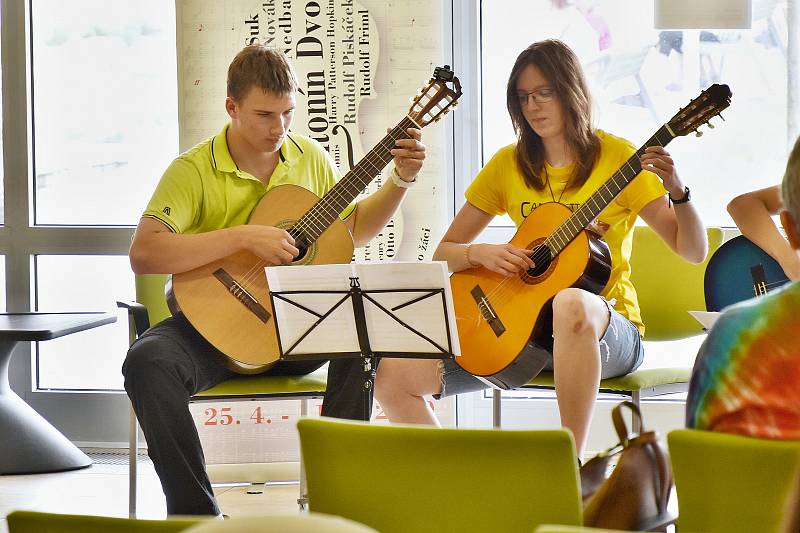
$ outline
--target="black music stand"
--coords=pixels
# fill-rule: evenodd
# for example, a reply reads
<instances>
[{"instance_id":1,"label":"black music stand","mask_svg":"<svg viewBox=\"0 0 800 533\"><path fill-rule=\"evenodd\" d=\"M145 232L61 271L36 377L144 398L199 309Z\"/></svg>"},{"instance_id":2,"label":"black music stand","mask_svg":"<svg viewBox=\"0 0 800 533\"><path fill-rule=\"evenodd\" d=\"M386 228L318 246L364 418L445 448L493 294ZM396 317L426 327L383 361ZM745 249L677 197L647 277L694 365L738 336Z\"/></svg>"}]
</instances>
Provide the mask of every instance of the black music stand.
<instances>
[{"instance_id":1,"label":"black music stand","mask_svg":"<svg viewBox=\"0 0 800 533\"><path fill-rule=\"evenodd\" d=\"M344 265L321 265L266 268L269 285L283 290L269 291L275 315L276 331L281 360L298 360L348 358L362 358L364 371L363 389L365 410L369 412L369 400L374 384L377 357L440 359L453 358L458 352L457 332L452 311L452 298L445 264L440 262L368 263ZM318 348L330 346L332 334L344 341L332 350ZM324 337L303 347L315 333ZM336 321L338 325L326 326L326 321ZM365 279L369 280L365 289L361 286ZM365 412L365 420L369 420L371 413ZM398 268L402 269L403 275L398 277ZM386 287L396 283L395 289ZM280 279L289 274L291 279Z\"/></svg>"}]
</instances>

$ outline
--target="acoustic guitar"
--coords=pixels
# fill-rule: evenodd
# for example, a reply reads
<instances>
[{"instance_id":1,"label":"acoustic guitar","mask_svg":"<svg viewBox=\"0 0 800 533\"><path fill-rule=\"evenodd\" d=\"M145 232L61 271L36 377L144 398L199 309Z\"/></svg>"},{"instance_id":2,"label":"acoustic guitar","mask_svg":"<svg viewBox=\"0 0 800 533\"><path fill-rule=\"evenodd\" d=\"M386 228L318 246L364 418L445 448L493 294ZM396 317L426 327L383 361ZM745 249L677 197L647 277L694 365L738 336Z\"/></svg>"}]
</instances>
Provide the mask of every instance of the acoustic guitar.
<instances>
[{"instance_id":1,"label":"acoustic guitar","mask_svg":"<svg viewBox=\"0 0 800 533\"><path fill-rule=\"evenodd\" d=\"M707 311L718 311L729 305L762 295L783 285L789 280L779 263L745 236L740 235L724 243L711 257L706 268L704 280L704 289Z\"/></svg>"},{"instance_id":2,"label":"acoustic guitar","mask_svg":"<svg viewBox=\"0 0 800 533\"><path fill-rule=\"evenodd\" d=\"M649 146L665 146L674 138L697 130L729 105L731 93L727 85L714 84L693 100L664 125L573 213L568 207L556 202L546 203L533 210L518 229L510 243L517 247L531 250L535 267L512 276L503 276L480 266L452 274L451 281L461 353L456 361L463 369L501 388L515 388L526 383L541 371L552 348L552 300L559 291L569 287L577 287L599 294L610 278L611 258L607 243L585 229L641 171L640 157Z\"/></svg>"},{"instance_id":3,"label":"acoustic guitar","mask_svg":"<svg viewBox=\"0 0 800 533\"><path fill-rule=\"evenodd\" d=\"M292 236L300 253L292 265L347 263L351 261L354 248L351 234L339 215L384 168L393 157L390 152L399 138L409 138L407 128L422 128L442 118L456 103L461 94L460 83L448 66L436 68L432 77L413 99L407 115L358 163L322 198L299 186L283 185L270 190L255 207L247 223L285 228ZM265 272L265 262L249 251L242 251L191 271L174 275L167 295L171 310L182 312L193 326L214 346L225 355L226 366L239 373L257 373L267 369L279 359L280 354Z\"/></svg>"}]
</instances>

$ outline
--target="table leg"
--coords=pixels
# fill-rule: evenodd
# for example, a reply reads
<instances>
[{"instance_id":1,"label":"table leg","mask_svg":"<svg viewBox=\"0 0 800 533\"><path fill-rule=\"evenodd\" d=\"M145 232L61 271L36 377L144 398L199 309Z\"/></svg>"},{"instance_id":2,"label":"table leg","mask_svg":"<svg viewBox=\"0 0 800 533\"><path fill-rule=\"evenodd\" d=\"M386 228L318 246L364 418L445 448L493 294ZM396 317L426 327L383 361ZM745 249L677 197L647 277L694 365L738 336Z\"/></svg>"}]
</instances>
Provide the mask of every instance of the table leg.
<instances>
[{"instance_id":1,"label":"table leg","mask_svg":"<svg viewBox=\"0 0 800 533\"><path fill-rule=\"evenodd\" d=\"M25 474L71 470L87 467L92 464L92 460L10 389L8 378L8 370L13 349L18 345L16 341L0 341L0 474Z\"/></svg>"}]
</instances>

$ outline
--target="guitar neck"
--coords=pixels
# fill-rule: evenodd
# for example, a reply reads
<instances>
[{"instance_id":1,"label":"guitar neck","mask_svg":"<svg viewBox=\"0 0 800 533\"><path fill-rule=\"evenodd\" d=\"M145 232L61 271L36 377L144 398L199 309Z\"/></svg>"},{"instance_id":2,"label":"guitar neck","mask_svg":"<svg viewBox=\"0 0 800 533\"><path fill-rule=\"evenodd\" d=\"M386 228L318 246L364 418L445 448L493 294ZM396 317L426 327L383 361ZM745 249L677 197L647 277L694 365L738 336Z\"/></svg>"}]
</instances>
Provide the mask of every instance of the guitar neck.
<instances>
[{"instance_id":1,"label":"guitar neck","mask_svg":"<svg viewBox=\"0 0 800 533\"><path fill-rule=\"evenodd\" d=\"M403 138L410 138L406 130L412 127L420 127L407 115L374 147L327 193L298 221L295 227L306 235L309 243L316 241L323 232L337 219L339 215L367 186L385 167L393 157L389 151L394 148L396 140Z\"/></svg>"},{"instance_id":2,"label":"guitar neck","mask_svg":"<svg viewBox=\"0 0 800 533\"><path fill-rule=\"evenodd\" d=\"M563 249L603 211L642 170L640 158L648 147L655 146L666 146L675 136L665 124L642 146L555 231L546 239L544 244L551 250L553 258Z\"/></svg>"}]
</instances>

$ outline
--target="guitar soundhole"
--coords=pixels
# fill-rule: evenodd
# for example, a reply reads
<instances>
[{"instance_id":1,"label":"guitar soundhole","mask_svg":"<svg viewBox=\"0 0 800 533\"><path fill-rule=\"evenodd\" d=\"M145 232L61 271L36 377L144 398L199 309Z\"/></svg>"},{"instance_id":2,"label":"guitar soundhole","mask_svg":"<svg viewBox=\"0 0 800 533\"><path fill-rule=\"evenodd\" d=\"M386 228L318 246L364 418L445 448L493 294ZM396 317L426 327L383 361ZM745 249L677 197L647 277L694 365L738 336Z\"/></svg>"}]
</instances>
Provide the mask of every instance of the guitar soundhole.
<instances>
[{"instance_id":1,"label":"guitar soundhole","mask_svg":"<svg viewBox=\"0 0 800 533\"><path fill-rule=\"evenodd\" d=\"M532 282L537 278L539 278L547 273L553 265L553 260L552 253L548 247L542 244L533 247L533 252L531 256L535 263L534 267L524 272L521 276L522 280L526 282Z\"/></svg>"},{"instance_id":2,"label":"guitar soundhole","mask_svg":"<svg viewBox=\"0 0 800 533\"><path fill-rule=\"evenodd\" d=\"M313 245L308 235L303 231L295 227L293 227L287 230L290 235L295 239L295 247L297 247L299 251L298 255L293 262L297 263L304 263L309 261L308 255Z\"/></svg>"}]
</instances>

